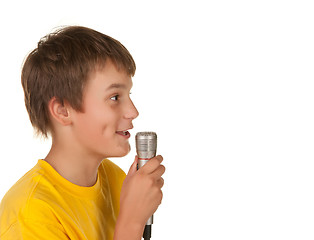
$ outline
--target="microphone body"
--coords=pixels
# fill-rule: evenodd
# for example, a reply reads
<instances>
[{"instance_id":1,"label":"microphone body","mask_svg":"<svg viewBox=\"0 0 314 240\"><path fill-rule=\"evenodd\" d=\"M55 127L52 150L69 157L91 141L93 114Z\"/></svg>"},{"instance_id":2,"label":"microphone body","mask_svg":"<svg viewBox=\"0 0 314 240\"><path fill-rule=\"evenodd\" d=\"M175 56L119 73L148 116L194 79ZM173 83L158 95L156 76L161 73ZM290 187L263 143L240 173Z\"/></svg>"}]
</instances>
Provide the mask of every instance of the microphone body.
<instances>
[{"instance_id":1,"label":"microphone body","mask_svg":"<svg viewBox=\"0 0 314 240\"><path fill-rule=\"evenodd\" d=\"M145 165L150 159L156 156L157 144L157 134L154 132L138 132L136 135L136 149L138 157L138 169ZM148 220L145 226L150 225L151 228L151 226L153 223L153 214Z\"/></svg>"}]
</instances>

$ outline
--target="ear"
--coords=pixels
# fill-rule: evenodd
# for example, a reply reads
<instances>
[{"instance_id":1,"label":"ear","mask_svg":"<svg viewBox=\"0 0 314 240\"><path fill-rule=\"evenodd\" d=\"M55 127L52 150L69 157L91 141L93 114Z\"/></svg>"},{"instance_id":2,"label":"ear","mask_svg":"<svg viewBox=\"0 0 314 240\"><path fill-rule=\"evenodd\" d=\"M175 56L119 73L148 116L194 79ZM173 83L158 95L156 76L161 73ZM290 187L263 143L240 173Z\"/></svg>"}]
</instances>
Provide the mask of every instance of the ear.
<instances>
[{"instance_id":1,"label":"ear","mask_svg":"<svg viewBox=\"0 0 314 240\"><path fill-rule=\"evenodd\" d=\"M64 126L70 125L72 122L69 109L69 106L70 105L61 103L56 97L52 97L54 98L51 98L48 104L48 108L51 116L52 116L53 120L57 121L59 123Z\"/></svg>"}]
</instances>

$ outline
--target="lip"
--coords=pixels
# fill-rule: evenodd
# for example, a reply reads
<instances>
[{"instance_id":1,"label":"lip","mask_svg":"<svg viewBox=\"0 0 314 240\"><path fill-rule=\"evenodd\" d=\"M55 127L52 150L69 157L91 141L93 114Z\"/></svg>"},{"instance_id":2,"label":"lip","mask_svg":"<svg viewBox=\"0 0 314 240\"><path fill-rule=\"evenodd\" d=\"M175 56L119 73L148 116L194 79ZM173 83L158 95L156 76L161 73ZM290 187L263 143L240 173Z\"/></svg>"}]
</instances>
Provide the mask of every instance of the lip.
<instances>
[{"instance_id":1,"label":"lip","mask_svg":"<svg viewBox=\"0 0 314 240\"><path fill-rule=\"evenodd\" d=\"M130 132L127 130L133 129L131 128L128 129L120 131L116 131L116 135L117 134L122 137L126 139L129 139L131 136Z\"/></svg>"}]
</instances>

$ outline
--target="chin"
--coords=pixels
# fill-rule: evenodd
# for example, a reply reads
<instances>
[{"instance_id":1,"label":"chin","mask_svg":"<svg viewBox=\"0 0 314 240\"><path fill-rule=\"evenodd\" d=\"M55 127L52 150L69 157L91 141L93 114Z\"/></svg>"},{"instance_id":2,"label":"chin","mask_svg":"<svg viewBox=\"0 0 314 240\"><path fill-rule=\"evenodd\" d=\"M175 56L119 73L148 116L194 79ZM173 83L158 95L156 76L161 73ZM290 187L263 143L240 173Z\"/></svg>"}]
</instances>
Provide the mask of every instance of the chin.
<instances>
[{"instance_id":1,"label":"chin","mask_svg":"<svg viewBox=\"0 0 314 240\"><path fill-rule=\"evenodd\" d=\"M112 154L110 157L123 157L127 155L130 151L131 149L130 145L126 146L128 147L122 147L118 149L113 153Z\"/></svg>"},{"instance_id":2,"label":"chin","mask_svg":"<svg viewBox=\"0 0 314 240\"><path fill-rule=\"evenodd\" d=\"M127 149L125 149L122 153L121 151L121 156L119 157L123 157L127 155L130 151L131 150L130 145L129 145Z\"/></svg>"}]
</instances>

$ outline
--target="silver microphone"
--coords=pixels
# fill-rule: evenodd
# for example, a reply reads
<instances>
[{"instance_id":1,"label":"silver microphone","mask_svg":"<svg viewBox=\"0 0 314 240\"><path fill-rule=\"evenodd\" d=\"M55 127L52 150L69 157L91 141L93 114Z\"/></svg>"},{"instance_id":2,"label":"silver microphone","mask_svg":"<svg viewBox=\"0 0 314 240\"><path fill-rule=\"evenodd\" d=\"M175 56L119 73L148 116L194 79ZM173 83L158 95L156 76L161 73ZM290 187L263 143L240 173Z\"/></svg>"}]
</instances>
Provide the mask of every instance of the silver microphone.
<instances>
[{"instance_id":1,"label":"silver microphone","mask_svg":"<svg viewBox=\"0 0 314 240\"><path fill-rule=\"evenodd\" d=\"M136 149L138 157L138 169L145 165L150 159L156 156L157 144L157 134L154 132L138 132L135 137L136 141ZM153 214L148 220L146 224L147 225L152 225L153 223Z\"/></svg>"}]
</instances>

